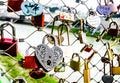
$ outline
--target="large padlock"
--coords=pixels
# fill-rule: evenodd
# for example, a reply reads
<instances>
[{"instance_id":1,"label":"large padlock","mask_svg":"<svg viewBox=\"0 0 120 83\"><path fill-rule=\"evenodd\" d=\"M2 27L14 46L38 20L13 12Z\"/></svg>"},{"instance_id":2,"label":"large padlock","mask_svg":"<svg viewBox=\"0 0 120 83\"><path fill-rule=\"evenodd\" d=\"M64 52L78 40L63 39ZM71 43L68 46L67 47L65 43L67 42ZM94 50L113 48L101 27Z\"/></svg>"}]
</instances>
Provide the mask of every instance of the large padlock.
<instances>
[{"instance_id":1,"label":"large padlock","mask_svg":"<svg viewBox=\"0 0 120 83\"><path fill-rule=\"evenodd\" d=\"M61 62L54 68L54 72L65 72L65 66L64 57L62 61L63 62Z\"/></svg>"},{"instance_id":2,"label":"large padlock","mask_svg":"<svg viewBox=\"0 0 120 83\"><path fill-rule=\"evenodd\" d=\"M43 37L42 44L39 44L36 48L36 57L39 63L43 69L47 72L51 70L60 63L60 62L63 58L63 53L62 49L58 46L57 47L58 43L57 45L57 40L55 36L51 34L47 34ZM45 44L45 40L47 37L51 37L49 36L53 37L55 43L54 43L53 47L51 47L47 44Z\"/></svg>"},{"instance_id":3,"label":"large padlock","mask_svg":"<svg viewBox=\"0 0 120 83\"><path fill-rule=\"evenodd\" d=\"M20 5L21 7L22 2L24 2L24 0L8 0L7 11L9 12L13 12L20 11L21 10Z\"/></svg>"},{"instance_id":4,"label":"large padlock","mask_svg":"<svg viewBox=\"0 0 120 83\"><path fill-rule=\"evenodd\" d=\"M91 79L90 81L90 70L88 66L88 61L85 57L84 62L84 68L83 72L84 74L83 73L84 77L84 83L90 83Z\"/></svg>"},{"instance_id":5,"label":"large padlock","mask_svg":"<svg viewBox=\"0 0 120 83\"><path fill-rule=\"evenodd\" d=\"M108 31L108 35L115 36L116 38L119 34L119 29L118 24L114 21L113 21L109 24ZM116 25L115 26L115 28L112 28L112 24Z\"/></svg>"},{"instance_id":6,"label":"large padlock","mask_svg":"<svg viewBox=\"0 0 120 83\"><path fill-rule=\"evenodd\" d=\"M70 61L70 67L75 71L80 71L81 66L80 57L78 53L74 53L73 52L72 57ZM77 61L73 59L75 59L76 56L78 59Z\"/></svg>"},{"instance_id":7,"label":"large padlock","mask_svg":"<svg viewBox=\"0 0 120 83\"><path fill-rule=\"evenodd\" d=\"M36 60L35 56L35 48L34 48L30 46L26 51L26 55L23 60L23 67L26 68L38 68L37 60ZM29 48L33 48L34 50L31 54L30 54L27 52L31 49ZM32 55L33 53L34 55Z\"/></svg>"},{"instance_id":8,"label":"large padlock","mask_svg":"<svg viewBox=\"0 0 120 83\"><path fill-rule=\"evenodd\" d=\"M15 29L13 25L7 22L8 23L4 23L0 25L1 30L1 34L0 45L0 49L5 51L7 53L12 56L17 56L18 50L18 42L16 38L14 37L16 36L15 33ZM6 30L13 38L4 38L4 31L5 29L4 28L8 26L10 26L12 29L12 34L11 34Z\"/></svg>"}]
</instances>

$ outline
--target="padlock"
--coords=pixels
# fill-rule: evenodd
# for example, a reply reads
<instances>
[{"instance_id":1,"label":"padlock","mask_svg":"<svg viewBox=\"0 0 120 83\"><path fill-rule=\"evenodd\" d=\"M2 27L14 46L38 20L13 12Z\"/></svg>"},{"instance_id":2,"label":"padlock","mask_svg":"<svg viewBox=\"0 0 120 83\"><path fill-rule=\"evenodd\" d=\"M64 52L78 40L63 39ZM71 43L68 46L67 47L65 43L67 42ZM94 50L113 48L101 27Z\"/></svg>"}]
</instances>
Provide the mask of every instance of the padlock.
<instances>
[{"instance_id":1,"label":"padlock","mask_svg":"<svg viewBox=\"0 0 120 83\"><path fill-rule=\"evenodd\" d=\"M23 67L26 68L38 68L38 64L36 58L35 57L35 49L34 48L30 46L26 51L26 55L23 60ZM27 52L31 49L29 48L33 48L34 50L31 54L30 54ZM32 55L33 53L34 55Z\"/></svg>"},{"instance_id":2,"label":"padlock","mask_svg":"<svg viewBox=\"0 0 120 83\"><path fill-rule=\"evenodd\" d=\"M89 52L92 50L93 45L91 44L89 45L87 45L84 50L84 51Z\"/></svg>"},{"instance_id":3,"label":"padlock","mask_svg":"<svg viewBox=\"0 0 120 83\"><path fill-rule=\"evenodd\" d=\"M7 9L8 12L13 12L20 11L21 10L20 5L21 7L22 2L24 2L24 0L8 0Z\"/></svg>"},{"instance_id":4,"label":"padlock","mask_svg":"<svg viewBox=\"0 0 120 83\"><path fill-rule=\"evenodd\" d=\"M111 35L113 38L113 36L118 37L119 33L119 29L118 24L114 21L112 21L109 25L108 31L108 35ZM115 26L115 28L112 28L112 24L116 25Z\"/></svg>"},{"instance_id":5,"label":"padlock","mask_svg":"<svg viewBox=\"0 0 120 83\"><path fill-rule=\"evenodd\" d=\"M58 46L57 40L55 36L51 34L47 34L43 37L42 44L39 44L36 48L36 57L39 63L43 69L47 72L51 70L60 63L60 62L63 58L63 53L62 49ZM45 44L45 38L50 37L50 36L53 37L55 43L54 43L53 47L51 47L47 44Z\"/></svg>"},{"instance_id":6,"label":"padlock","mask_svg":"<svg viewBox=\"0 0 120 83\"><path fill-rule=\"evenodd\" d=\"M73 52L72 57L70 61L70 67L75 71L80 71L81 66L80 57L78 53L74 53ZM76 56L78 59L77 61L73 59L75 59Z\"/></svg>"},{"instance_id":7,"label":"padlock","mask_svg":"<svg viewBox=\"0 0 120 83\"><path fill-rule=\"evenodd\" d=\"M113 0L110 0L111 3L107 4L111 7L111 13L117 13L118 9L117 10L117 5L115 4Z\"/></svg>"},{"instance_id":8,"label":"padlock","mask_svg":"<svg viewBox=\"0 0 120 83\"><path fill-rule=\"evenodd\" d=\"M28 1L24 1L21 5L22 6L20 6L23 13L27 16L38 16L42 14L43 12L43 7L41 3L37 3L33 1L31 2L27 0Z\"/></svg>"},{"instance_id":9,"label":"padlock","mask_svg":"<svg viewBox=\"0 0 120 83\"><path fill-rule=\"evenodd\" d=\"M84 68L83 72L84 78L84 83L90 83L91 79L90 78L90 70L88 66L88 61L85 57L84 62Z\"/></svg>"},{"instance_id":10,"label":"padlock","mask_svg":"<svg viewBox=\"0 0 120 83\"><path fill-rule=\"evenodd\" d=\"M102 81L105 83L113 83L114 78L113 77L111 70L111 63L110 62L106 64L109 64L110 74L111 75L107 75L105 71L106 71L106 67L105 69L106 63L104 63L104 75L102 77Z\"/></svg>"},{"instance_id":11,"label":"padlock","mask_svg":"<svg viewBox=\"0 0 120 83\"><path fill-rule=\"evenodd\" d=\"M0 49L5 51L7 53L12 56L17 56L18 50L18 42L16 38L14 37L16 37L15 30L14 26L11 24L7 22L8 23L4 23L0 25L1 30L1 34L0 45ZM12 29L12 34L9 33L6 29L6 31L11 35L12 35L12 39L10 38L4 38L4 31L5 29L4 28L8 26L10 26Z\"/></svg>"},{"instance_id":12,"label":"padlock","mask_svg":"<svg viewBox=\"0 0 120 83\"><path fill-rule=\"evenodd\" d=\"M111 69L112 75L120 75L120 64L119 66L120 62L119 64L120 56L120 55L117 55L118 66L114 66L113 63L113 59L112 62L112 68Z\"/></svg>"},{"instance_id":13,"label":"padlock","mask_svg":"<svg viewBox=\"0 0 120 83\"><path fill-rule=\"evenodd\" d=\"M43 30L44 26L44 22L45 16L43 12L42 14L37 16L33 16L31 17L31 21L33 25L38 27L38 26L42 28Z\"/></svg>"},{"instance_id":14,"label":"padlock","mask_svg":"<svg viewBox=\"0 0 120 83\"><path fill-rule=\"evenodd\" d=\"M101 4L101 0L99 0L99 6L98 4L96 11L97 9L97 12L101 15L109 15L110 14L112 10L110 6L108 6L108 2L105 1L107 0L104 0L105 5L103 5Z\"/></svg>"},{"instance_id":15,"label":"padlock","mask_svg":"<svg viewBox=\"0 0 120 83\"><path fill-rule=\"evenodd\" d=\"M62 61L63 62L61 62L54 68L54 72L65 72L65 66L64 57Z\"/></svg>"},{"instance_id":16,"label":"padlock","mask_svg":"<svg viewBox=\"0 0 120 83\"><path fill-rule=\"evenodd\" d=\"M63 28L66 28L67 36L67 40L68 44L67 44L69 47L70 43L69 30L68 26L64 23L62 23L62 24L58 26L58 44L59 46L63 45L62 42L62 41L61 37L63 33L64 33Z\"/></svg>"},{"instance_id":17,"label":"padlock","mask_svg":"<svg viewBox=\"0 0 120 83\"><path fill-rule=\"evenodd\" d=\"M56 35L54 33L55 26L55 22L58 20L58 16L55 16L53 22L52 26L51 33L52 34L56 36L56 37L58 41L58 35ZM60 38L62 43L64 41L64 37L62 35L63 28L62 27L60 28L61 32L60 34L61 34ZM54 44L54 39L51 38L53 37L48 37L48 41L52 44Z\"/></svg>"},{"instance_id":18,"label":"padlock","mask_svg":"<svg viewBox=\"0 0 120 83\"><path fill-rule=\"evenodd\" d=\"M63 6L60 11L60 12L59 16L60 20L68 22L72 22L75 21L75 16L73 11L72 13L73 9L67 6Z\"/></svg>"},{"instance_id":19,"label":"padlock","mask_svg":"<svg viewBox=\"0 0 120 83\"><path fill-rule=\"evenodd\" d=\"M99 27L100 23L101 25L101 19L97 14L95 11L91 10L90 12L89 10L89 14L86 20L87 20L88 25L92 27L92 28L96 28Z\"/></svg>"}]
</instances>

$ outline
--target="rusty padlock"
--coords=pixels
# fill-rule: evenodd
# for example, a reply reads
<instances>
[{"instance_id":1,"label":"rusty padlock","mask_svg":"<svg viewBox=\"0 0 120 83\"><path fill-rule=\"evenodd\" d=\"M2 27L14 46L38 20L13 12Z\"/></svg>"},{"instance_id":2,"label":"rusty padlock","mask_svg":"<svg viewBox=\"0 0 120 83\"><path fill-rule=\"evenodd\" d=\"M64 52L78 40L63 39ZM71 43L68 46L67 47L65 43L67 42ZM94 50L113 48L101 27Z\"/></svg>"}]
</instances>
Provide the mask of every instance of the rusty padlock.
<instances>
[{"instance_id":1,"label":"rusty padlock","mask_svg":"<svg viewBox=\"0 0 120 83\"><path fill-rule=\"evenodd\" d=\"M80 71L81 66L80 57L78 53L74 53L73 52L72 57L70 61L70 67L75 71ZM74 60L75 58L76 56L78 59L78 61Z\"/></svg>"},{"instance_id":2,"label":"rusty padlock","mask_svg":"<svg viewBox=\"0 0 120 83\"><path fill-rule=\"evenodd\" d=\"M108 31L108 35L115 36L116 38L119 34L119 29L118 24L114 21L112 21L109 25ZM115 28L112 28L112 24L116 25L115 26Z\"/></svg>"}]
</instances>

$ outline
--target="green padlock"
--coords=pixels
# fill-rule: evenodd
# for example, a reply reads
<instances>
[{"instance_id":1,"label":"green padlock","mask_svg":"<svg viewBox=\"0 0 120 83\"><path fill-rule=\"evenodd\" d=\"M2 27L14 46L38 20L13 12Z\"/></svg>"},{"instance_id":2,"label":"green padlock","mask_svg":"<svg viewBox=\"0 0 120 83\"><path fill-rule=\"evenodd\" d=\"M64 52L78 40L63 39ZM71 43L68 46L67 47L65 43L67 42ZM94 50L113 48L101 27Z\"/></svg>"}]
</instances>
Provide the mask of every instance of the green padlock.
<instances>
[{"instance_id":1,"label":"green padlock","mask_svg":"<svg viewBox=\"0 0 120 83\"><path fill-rule=\"evenodd\" d=\"M80 71L81 64L80 59L80 57L78 53L73 53L72 57L70 61L70 67L75 71ZM76 56L77 58L78 56L78 61L74 60Z\"/></svg>"}]
</instances>

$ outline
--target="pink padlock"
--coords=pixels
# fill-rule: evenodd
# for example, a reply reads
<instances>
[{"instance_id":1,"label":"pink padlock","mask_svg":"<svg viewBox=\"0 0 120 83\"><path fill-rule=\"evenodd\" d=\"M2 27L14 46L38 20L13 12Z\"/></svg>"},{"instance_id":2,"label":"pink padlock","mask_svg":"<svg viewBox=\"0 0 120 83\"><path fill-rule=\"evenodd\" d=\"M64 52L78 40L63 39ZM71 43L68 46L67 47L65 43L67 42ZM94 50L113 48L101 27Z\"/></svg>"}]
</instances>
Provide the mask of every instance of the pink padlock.
<instances>
[{"instance_id":1,"label":"pink padlock","mask_svg":"<svg viewBox=\"0 0 120 83\"><path fill-rule=\"evenodd\" d=\"M118 11L117 7L114 3L110 3L109 6L110 6L112 11L110 12L112 13L116 13Z\"/></svg>"}]
</instances>

